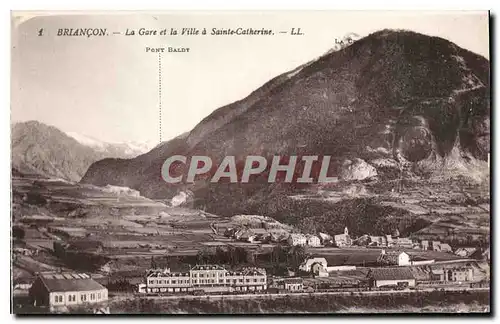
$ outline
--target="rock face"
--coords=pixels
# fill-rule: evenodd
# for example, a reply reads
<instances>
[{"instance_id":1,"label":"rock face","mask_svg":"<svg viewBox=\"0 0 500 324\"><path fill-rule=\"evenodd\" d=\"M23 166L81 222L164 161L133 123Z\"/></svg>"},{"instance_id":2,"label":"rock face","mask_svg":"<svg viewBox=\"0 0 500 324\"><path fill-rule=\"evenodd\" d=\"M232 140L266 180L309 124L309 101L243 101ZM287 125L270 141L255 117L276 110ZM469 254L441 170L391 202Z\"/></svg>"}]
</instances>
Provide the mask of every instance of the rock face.
<instances>
[{"instance_id":1,"label":"rock face","mask_svg":"<svg viewBox=\"0 0 500 324\"><path fill-rule=\"evenodd\" d=\"M173 197L181 189L188 187L195 193L197 202L211 211L217 212L217 192L225 190L224 203L227 207L239 196L249 198L262 193L261 188L273 190L277 185L271 185L259 178L247 186L236 184L211 184L203 177L193 185L167 185L159 175L164 160L173 155L209 155L217 166L225 156L234 155L240 169L247 155L261 155L269 159L274 155L288 156L293 155L332 155L329 175L342 177L343 163L347 159L354 163L345 174L346 179L361 179L376 174L377 170L363 162L383 159L428 170L437 170L452 165L464 166L461 172L468 174L467 168L478 166L478 161L486 161L489 148L490 103L489 98L489 61L444 39L405 31L384 30L370 35L341 50L332 52L292 71L277 77L242 100L216 110L196 126L189 134L159 146L150 152L131 160L106 159L92 164L81 182L99 185L112 184L136 189L146 196L154 198ZM298 186L291 184L292 190Z\"/></svg>"},{"instance_id":2,"label":"rock face","mask_svg":"<svg viewBox=\"0 0 500 324\"><path fill-rule=\"evenodd\" d=\"M367 163L363 160L358 158L351 160L345 160L341 167L340 174L340 179L346 181L358 180L362 180L376 176L377 176L377 170L371 165Z\"/></svg>"}]
</instances>

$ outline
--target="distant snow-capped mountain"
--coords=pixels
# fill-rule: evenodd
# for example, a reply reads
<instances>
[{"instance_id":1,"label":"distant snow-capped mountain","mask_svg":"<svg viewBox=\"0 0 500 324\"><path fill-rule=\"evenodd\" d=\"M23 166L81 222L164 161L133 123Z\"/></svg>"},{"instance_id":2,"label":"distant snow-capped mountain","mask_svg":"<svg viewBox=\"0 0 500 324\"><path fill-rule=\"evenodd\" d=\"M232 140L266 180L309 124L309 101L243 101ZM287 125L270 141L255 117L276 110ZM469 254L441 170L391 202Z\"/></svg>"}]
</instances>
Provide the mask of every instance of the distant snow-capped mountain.
<instances>
[{"instance_id":1,"label":"distant snow-capped mountain","mask_svg":"<svg viewBox=\"0 0 500 324\"><path fill-rule=\"evenodd\" d=\"M106 151L116 154L114 155L121 153L125 157L133 157L147 152L153 148L157 144L150 141L144 142L129 141L121 142L108 142L97 139L93 137L75 132L66 132L66 134L74 139L83 145L88 146L99 152L106 152Z\"/></svg>"}]
</instances>

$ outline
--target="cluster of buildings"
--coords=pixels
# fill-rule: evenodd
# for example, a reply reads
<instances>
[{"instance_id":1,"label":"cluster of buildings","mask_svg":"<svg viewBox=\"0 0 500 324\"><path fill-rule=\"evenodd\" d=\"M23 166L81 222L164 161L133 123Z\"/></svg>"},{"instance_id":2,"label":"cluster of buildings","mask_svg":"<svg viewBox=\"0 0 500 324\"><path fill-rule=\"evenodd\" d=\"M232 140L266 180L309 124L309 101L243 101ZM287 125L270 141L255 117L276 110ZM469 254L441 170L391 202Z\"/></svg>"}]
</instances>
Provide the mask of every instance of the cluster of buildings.
<instances>
[{"instance_id":1,"label":"cluster of buildings","mask_svg":"<svg viewBox=\"0 0 500 324\"><path fill-rule=\"evenodd\" d=\"M354 239L350 236L348 228L346 226L343 233L332 235L321 233L317 235L297 233L288 233L285 231L275 231L269 232L264 229L252 229L244 227L237 229L227 229L224 235L232 238L236 240L253 243L265 243L269 242L278 243L285 243L291 246L308 246L312 247L331 246L335 246L341 248L349 247L355 245L372 247L393 248L416 249L420 250L453 253L453 249L449 244L434 240L423 240L419 242L408 237L399 237L399 231L395 230L393 234L375 236L366 234ZM476 252L477 248L461 248L454 252L457 256L470 257ZM416 266L422 260L412 260ZM401 256L405 258L412 256Z\"/></svg>"},{"instance_id":2,"label":"cluster of buildings","mask_svg":"<svg viewBox=\"0 0 500 324\"><path fill-rule=\"evenodd\" d=\"M253 243L265 243L269 242L278 243L286 242L289 236L287 232L282 230L274 229L271 231L261 228L251 229L253 228L240 227L242 228L229 228L224 232L224 236L231 238L238 241Z\"/></svg>"},{"instance_id":3,"label":"cluster of buildings","mask_svg":"<svg viewBox=\"0 0 500 324\"><path fill-rule=\"evenodd\" d=\"M369 287L377 289L396 289L413 288L420 284L426 285L439 284L459 284L489 280L489 272L474 261L466 262L457 261L442 263L416 263L407 252L395 254L397 265L389 267L356 268L355 266L328 266L327 259L320 257L308 258L299 266L299 270L308 273L293 277L268 277L265 270L260 268L250 267L237 271L231 271L220 265L197 265L185 272L172 272L169 268L161 269L151 269L146 272L145 281L139 285L138 293L178 293L199 292L203 293L260 292L266 291L291 292L313 291L327 289L365 289ZM26 287L29 291L30 303L35 306L48 308L52 312L66 312L69 308L80 306L87 307L102 313L109 313L108 300L108 289L99 283L95 278L83 273L59 272L43 272L38 274L34 282ZM388 253L382 254L387 257Z\"/></svg>"},{"instance_id":4,"label":"cluster of buildings","mask_svg":"<svg viewBox=\"0 0 500 324\"><path fill-rule=\"evenodd\" d=\"M419 244L408 237L402 237L390 235L374 236L368 235L364 235L356 239L351 238L348 228L346 226L343 233L337 234L331 236L320 232L318 236L313 235L299 234L290 234L287 243L293 246L298 245L318 247L328 245L332 245L340 248L349 247L353 245L363 245L375 247L386 247L391 248L395 247L404 248L419 248Z\"/></svg>"},{"instance_id":5,"label":"cluster of buildings","mask_svg":"<svg viewBox=\"0 0 500 324\"><path fill-rule=\"evenodd\" d=\"M267 289L267 275L265 270L260 268L245 268L240 271L229 271L219 265L196 265L187 272L171 272L169 268L163 269L154 269L148 270L144 284L139 285L139 292L146 293L170 293L195 291L200 290L206 292L210 292L259 291Z\"/></svg>"},{"instance_id":6,"label":"cluster of buildings","mask_svg":"<svg viewBox=\"0 0 500 324\"><path fill-rule=\"evenodd\" d=\"M252 243L266 243L270 242L277 243L286 243L292 246L308 246L317 247L322 246L322 241L319 237L315 235L296 233L289 233L285 231L275 230L269 232L265 229L238 228L240 229L229 228L224 234L227 237L233 238L235 240Z\"/></svg>"},{"instance_id":7,"label":"cluster of buildings","mask_svg":"<svg viewBox=\"0 0 500 324\"><path fill-rule=\"evenodd\" d=\"M306 234L307 235L294 233L290 234L287 240L287 243L292 246L306 246L317 247L322 246L322 242L318 236Z\"/></svg>"}]
</instances>

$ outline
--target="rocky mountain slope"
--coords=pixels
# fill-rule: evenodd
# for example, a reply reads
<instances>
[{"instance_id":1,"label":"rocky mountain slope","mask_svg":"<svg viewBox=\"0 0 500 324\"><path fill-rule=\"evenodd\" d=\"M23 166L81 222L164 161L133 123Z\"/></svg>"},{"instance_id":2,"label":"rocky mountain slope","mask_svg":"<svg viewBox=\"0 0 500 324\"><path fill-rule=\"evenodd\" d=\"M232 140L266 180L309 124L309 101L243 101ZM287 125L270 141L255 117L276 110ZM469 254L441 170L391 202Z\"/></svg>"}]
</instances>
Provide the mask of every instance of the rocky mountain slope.
<instances>
[{"instance_id":1,"label":"rocky mountain slope","mask_svg":"<svg viewBox=\"0 0 500 324\"><path fill-rule=\"evenodd\" d=\"M370 177L391 180L404 175L415 177L443 176L447 179L462 175L474 177L475 182L489 176L487 161L490 144L489 61L444 39L406 31L383 30L365 37L338 51L331 52L294 70L277 77L242 100L216 110L196 126L189 134L159 146L150 152L134 159L127 160L107 159L93 163L81 181L98 185L112 184L137 189L145 196L157 198L169 198L187 187L194 192L199 206L212 212L225 214L270 212L258 207L283 194L290 194L300 188L297 184L268 184L264 176L253 178L250 184L210 184L201 176L195 184L168 185L161 179L160 171L165 158L174 155L209 155L216 164L229 155L235 155L239 169L248 155L261 155L270 159L273 155L332 155L329 174L340 176L341 182L360 181Z\"/></svg>"},{"instance_id":2,"label":"rocky mountain slope","mask_svg":"<svg viewBox=\"0 0 500 324\"><path fill-rule=\"evenodd\" d=\"M35 121L15 123L12 127L11 145L12 149L12 167L24 173L36 174L48 177L54 177L72 181L79 181L93 162L109 157L127 157L131 158L143 153L146 148L125 144L112 144L94 140L89 142L87 138L73 134L69 135L52 126Z\"/></svg>"}]
</instances>

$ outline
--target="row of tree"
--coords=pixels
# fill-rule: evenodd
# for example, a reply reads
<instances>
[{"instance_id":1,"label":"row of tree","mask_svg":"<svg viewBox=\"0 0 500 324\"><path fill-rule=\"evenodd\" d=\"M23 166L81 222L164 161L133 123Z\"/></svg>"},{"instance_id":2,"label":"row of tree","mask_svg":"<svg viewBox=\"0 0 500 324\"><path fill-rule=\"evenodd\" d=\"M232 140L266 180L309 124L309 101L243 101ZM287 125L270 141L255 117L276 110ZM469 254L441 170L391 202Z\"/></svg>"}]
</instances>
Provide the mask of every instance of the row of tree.
<instances>
[{"instance_id":1,"label":"row of tree","mask_svg":"<svg viewBox=\"0 0 500 324\"><path fill-rule=\"evenodd\" d=\"M296 270L306 257L306 252L304 247L300 246L287 246L278 244L272 250L264 252L263 251L246 249L242 247L218 247L215 249L204 249L199 251L196 256L195 260L179 259L176 257L168 258L162 261L154 258L151 259L151 268L156 268L164 266L177 266L182 263L186 264L190 264L194 261L198 264L217 264L231 267L235 267L243 265L252 266L270 264L272 268L279 268L279 272L289 268Z\"/></svg>"}]
</instances>

